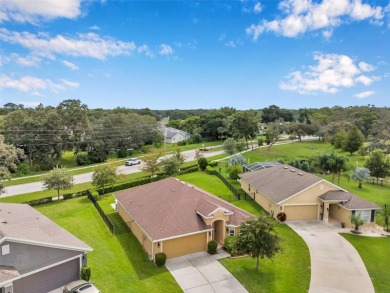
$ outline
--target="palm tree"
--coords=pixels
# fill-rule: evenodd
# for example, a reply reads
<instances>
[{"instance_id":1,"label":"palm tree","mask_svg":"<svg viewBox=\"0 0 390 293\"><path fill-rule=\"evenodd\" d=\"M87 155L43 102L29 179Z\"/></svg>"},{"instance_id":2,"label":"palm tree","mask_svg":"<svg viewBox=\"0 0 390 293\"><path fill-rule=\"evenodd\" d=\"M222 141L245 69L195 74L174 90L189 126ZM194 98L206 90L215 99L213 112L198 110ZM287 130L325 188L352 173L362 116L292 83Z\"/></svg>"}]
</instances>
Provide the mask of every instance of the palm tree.
<instances>
[{"instance_id":1,"label":"palm tree","mask_svg":"<svg viewBox=\"0 0 390 293\"><path fill-rule=\"evenodd\" d=\"M317 155L313 156L310 158L311 166L316 169L320 171L324 174L326 174L329 170L330 172L330 159L328 154L326 153L321 154L323 155Z\"/></svg>"},{"instance_id":2,"label":"palm tree","mask_svg":"<svg viewBox=\"0 0 390 293\"><path fill-rule=\"evenodd\" d=\"M337 173L338 179L338 185L340 185L340 183L341 173L347 171L350 167L349 162L349 158L345 156L341 155L339 155L333 150L329 157L330 165L332 174L332 183L334 183L334 179Z\"/></svg>"},{"instance_id":3,"label":"palm tree","mask_svg":"<svg viewBox=\"0 0 390 293\"><path fill-rule=\"evenodd\" d=\"M358 180L359 182L358 188L360 188L361 190L362 186L363 180L368 180L370 177L370 172L367 168L361 167L362 168L357 167L351 177L355 180Z\"/></svg>"},{"instance_id":4,"label":"palm tree","mask_svg":"<svg viewBox=\"0 0 390 293\"><path fill-rule=\"evenodd\" d=\"M361 226L366 223L365 222L360 216L361 215L355 215L355 214L351 216L351 221L355 226L354 230L357 231L358 231L360 226Z\"/></svg>"},{"instance_id":5,"label":"palm tree","mask_svg":"<svg viewBox=\"0 0 390 293\"><path fill-rule=\"evenodd\" d=\"M390 205L384 204L386 205L382 206L381 210L378 210L377 213L383 218L385 226L386 226L386 230L389 231L390 215Z\"/></svg>"}]
</instances>

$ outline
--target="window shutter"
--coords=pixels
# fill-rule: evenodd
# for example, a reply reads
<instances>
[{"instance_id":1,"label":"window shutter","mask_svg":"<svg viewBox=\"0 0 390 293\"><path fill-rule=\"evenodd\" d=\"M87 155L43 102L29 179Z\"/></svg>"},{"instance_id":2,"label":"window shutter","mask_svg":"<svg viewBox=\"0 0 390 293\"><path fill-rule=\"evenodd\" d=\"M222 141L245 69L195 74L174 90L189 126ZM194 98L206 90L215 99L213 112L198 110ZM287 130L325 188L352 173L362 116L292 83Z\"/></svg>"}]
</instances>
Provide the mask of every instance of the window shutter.
<instances>
[{"instance_id":1,"label":"window shutter","mask_svg":"<svg viewBox=\"0 0 390 293\"><path fill-rule=\"evenodd\" d=\"M375 210L371 210L371 222L374 222L375 220Z\"/></svg>"}]
</instances>

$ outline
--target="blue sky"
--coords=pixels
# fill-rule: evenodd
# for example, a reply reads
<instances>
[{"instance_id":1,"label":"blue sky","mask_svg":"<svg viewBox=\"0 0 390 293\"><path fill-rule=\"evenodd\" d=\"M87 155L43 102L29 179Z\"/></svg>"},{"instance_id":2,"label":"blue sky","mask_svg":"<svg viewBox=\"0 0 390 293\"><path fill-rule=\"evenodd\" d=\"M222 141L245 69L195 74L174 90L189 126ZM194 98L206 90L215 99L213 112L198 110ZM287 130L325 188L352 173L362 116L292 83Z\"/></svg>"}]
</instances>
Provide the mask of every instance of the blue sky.
<instances>
[{"instance_id":1,"label":"blue sky","mask_svg":"<svg viewBox=\"0 0 390 293\"><path fill-rule=\"evenodd\" d=\"M91 108L113 108L118 107L164 109L217 108L229 106L239 109L258 109L274 104L286 108L363 105L389 106L390 77L390 5L388 1L339 0L227 1L146 1L40 0L32 1L0 0L0 104L11 102L33 107L40 103L47 105L56 105L64 99L79 99Z\"/></svg>"}]
</instances>

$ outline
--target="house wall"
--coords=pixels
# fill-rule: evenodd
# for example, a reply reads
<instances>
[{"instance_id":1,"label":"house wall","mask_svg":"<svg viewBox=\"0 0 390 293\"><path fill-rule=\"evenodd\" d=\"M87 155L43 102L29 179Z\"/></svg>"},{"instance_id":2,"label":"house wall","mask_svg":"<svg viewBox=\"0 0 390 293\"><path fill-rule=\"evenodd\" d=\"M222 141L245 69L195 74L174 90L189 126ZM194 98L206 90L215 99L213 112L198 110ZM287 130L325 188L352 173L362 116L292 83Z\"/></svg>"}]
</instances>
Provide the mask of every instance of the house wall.
<instances>
[{"instance_id":1,"label":"house wall","mask_svg":"<svg viewBox=\"0 0 390 293\"><path fill-rule=\"evenodd\" d=\"M207 219L203 219L207 226L213 224L211 223L219 219L224 220L226 222L228 222L230 218L230 216L229 215L225 215L223 211L218 211L216 212L215 212L212 218Z\"/></svg>"},{"instance_id":2,"label":"house wall","mask_svg":"<svg viewBox=\"0 0 390 293\"><path fill-rule=\"evenodd\" d=\"M281 211L279 206L267 198L264 194L259 191L258 191L253 187L249 185L246 181L242 179L241 182L241 188L253 199L270 214L273 214L274 218L276 218L276 215Z\"/></svg>"},{"instance_id":3,"label":"house wall","mask_svg":"<svg viewBox=\"0 0 390 293\"><path fill-rule=\"evenodd\" d=\"M332 218L341 223L341 222L345 223L346 227L350 228L354 228L355 226L351 223L351 219L352 211L346 209L342 207L337 204L331 204L329 207L329 217ZM375 219L374 217L374 222L368 222L361 226L363 228L370 228L375 226Z\"/></svg>"},{"instance_id":4,"label":"house wall","mask_svg":"<svg viewBox=\"0 0 390 293\"><path fill-rule=\"evenodd\" d=\"M28 244L9 242L5 242L1 244L2 247L9 244L9 249L10 253L6 255L0 255L0 264L14 267L18 271L22 273L26 273L34 270L40 267L44 267L81 254L83 252L63 249L51 248Z\"/></svg>"},{"instance_id":5,"label":"house wall","mask_svg":"<svg viewBox=\"0 0 390 293\"><path fill-rule=\"evenodd\" d=\"M206 231L201 233L182 237L169 240L162 241L160 244L161 250L159 247L158 252L162 251L167 255L167 259L173 258L193 253L207 250L207 239L211 240L211 237L207 235L209 233Z\"/></svg>"},{"instance_id":6,"label":"house wall","mask_svg":"<svg viewBox=\"0 0 390 293\"><path fill-rule=\"evenodd\" d=\"M126 223L127 225L131 230L134 235L138 240L143 247L146 252L148 253L149 257L155 257L153 256L152 247L152 242L146 235L138 225L136 222L134 222L130 215L129 215L120 203L118 201L117 209L118 207L118 212L119 214Z\"/></svg>"},{"instance_id":7,"label":"house wall","mask_svg":"<svg viewBox=\"0 0 390 293\"><path fill-rule=\"evenodd\" d=\"M338 190L340 189L332 185L327 182L318 182L318 183L300 193L292 198L289 199L283 202L283 205L296 204L319 204L320 202L318 199L319 196L331 190Z\"/></svg>"}]
</instances>

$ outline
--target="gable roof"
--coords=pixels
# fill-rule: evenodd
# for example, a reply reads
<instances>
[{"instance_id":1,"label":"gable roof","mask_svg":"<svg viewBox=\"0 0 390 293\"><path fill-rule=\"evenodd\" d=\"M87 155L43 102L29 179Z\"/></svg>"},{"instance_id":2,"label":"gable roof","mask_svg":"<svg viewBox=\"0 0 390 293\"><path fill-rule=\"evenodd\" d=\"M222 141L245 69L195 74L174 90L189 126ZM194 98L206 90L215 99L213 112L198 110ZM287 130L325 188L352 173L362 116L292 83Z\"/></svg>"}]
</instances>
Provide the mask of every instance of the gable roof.
<instances>
[{"instance_id":1,"label":"gable roof","mask_svg":"<svg viewBox=\"0 0 390 293\"><path fill-rule=\"evenodd\" d=\"M244 221L253 216L223 200L200 189L173 178L168 178L140 186L123 191L114 195L118 202L137 223L153 241L203 231L211 228L211 226L206 225L201 216L208 217L213 212L219 209L230 215L230 220L227 224L238 226Z\"/></svg>"},{"instance_id":2,"label":"gable roof","mask_svg":"<svg viewBox=\"0 0 390 293\"><path fill-rule=\"evenodd\" d=\"M172 138L176 135L178 134L182 134L184 136L190 135L189 133L181 130L170 127L167 127L163 129L164 134L165 138L169 138L168 139Z\"/></svg>"},{"instance_id":3,"label":"gable roof","mask_svg":"<svg viewBox=\"0 0 390 293\"><path fill-rule=\"evenodd\" d=\"M91 251L92 248L39 212L27 204L22 204L0 203L0 242L9 241L25 243L35 245L82 251Z\"/></svg>"},{"instance_id":4,"label":"gable roof","mask_svg":"<svg viewBox=\"0 0 390 293\"><path fill-rule=\"evenodd\" d=\"M377 205L363 199L351 193L340 190L333 190L325 193L318 197L321 199L325 201L335 201L339 202L339 205L349 210L366 210L379 209L381 208Z\"/></svg>"},{"instance_id":5,"label":"gable roof","mask_svg":"<svg viewBox=\"0 0 390 293\"><path fill-rule=\"evenodd\" d=\"M287 165L281 165L259 170L252 172L241 174L240 178L246 181L250 186L259 191L275 203L281 202L311 186L323 180L320 178L311 174Z\"/></svg>"},{"instance_id":6,"label":"gable roof","mask_svg":"<svg viewBox=\"0 0 390 293\"><path fill-rule=\"evenodd\" d=\"M10 266L0 266L0 284L4 283L15 278L16 277L20 276L20 274L14 267Z\"/></svg>"}]
</instances>

